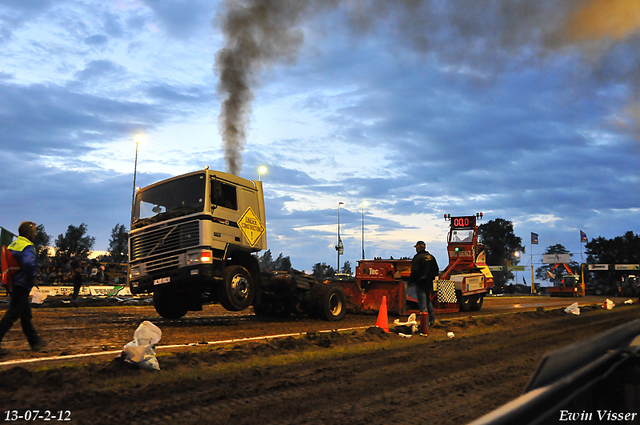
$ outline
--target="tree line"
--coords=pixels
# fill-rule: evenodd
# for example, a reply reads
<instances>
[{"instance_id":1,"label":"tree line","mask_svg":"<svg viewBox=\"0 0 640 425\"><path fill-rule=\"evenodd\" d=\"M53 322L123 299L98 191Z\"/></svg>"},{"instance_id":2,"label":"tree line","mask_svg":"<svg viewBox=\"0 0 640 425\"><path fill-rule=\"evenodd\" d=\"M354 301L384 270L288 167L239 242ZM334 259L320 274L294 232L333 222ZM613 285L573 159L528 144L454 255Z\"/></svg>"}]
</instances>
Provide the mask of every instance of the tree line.
<instances>
[{"instance_id":1,"label":"tree line","mask_svg":"<svg viewBox=\"0 0 640 425\"><path fill-rule=\"evenodd\" d=\"M280 253L274 261L270 248L259 258L259 262L261 270L266 272L283 271L290 272L292 268L290 257ZM312 272L313 277L320 281L334 277L337 273L352 274L352 267L349 261L346 260L342 268L339 272L325 262L319 262L313 265Z\"/></svg>"},{"instance_id":2,"label":"tree line","mask_svg":"<svg viewBox=\"0 0 640 425\"><path fill-rule=\"evenodd\" d=\"M515 276L509 266L518 265L526 251L521 238L515 235L512 222L501 218L497 218L479 226L478 231L486 253L487 265L504 266L502 271L493 272L495 286L502 287ZM602 237L595 238L586 243L587 264L640 264L640 236L629 230L624 235L609 239ZM84 222L77 226L69 225L65 233L58 235L53 243L57 256L76 257L84 260L90 255L95 244L95 237L88 235L88 227ZM128 229L122 224L118 223L112 228L107 258L102 259L116 263L122 263L128 261ZM270 249L259 258L261 269L271 271L290 271L292 266L290 257L281 253L274 259ZM337 270L325 262L319 262L313 265L312 274L318 281L334 277L338 273L353 274L352 265L346 260L341 269ZM52 238L46 231L44 225L40 224L34 242L38 258L42 260L47 257ZM586 272L587 279L599 284L607 284L620 279L629 272L610 270L609 271ZM545 265L536 269L535 275L539 279L549 279L553 265ZM556 244L546 248L544 254L570 254L562 244ZM574 273L579 273L581 264L572 260L568 265ZM522 255L515 256L516 251Z\"/></svg>"},{"instance_id":3,"label":"tree line","mask_svg":"<svg viewBox=\"0 0 640 425\"><path fill-rule=\"evenodd\" d=\"M522 238L515 235L512 222L499 218L478 226L478 231L487 254L487 265L503 266L503 270L494 272L494 286L502 287L515 276L509 267L518 264L524 256L526 249L522 242ZM623 235L609 239L602 237L595 238L586 243L586 264L640 264L640 236L629 230ZM630 272L613 270L603 271L585 271L585 281L597 284L610 284L621 280L623 276ZM544 265L536 269L535 276L539 279L549 279L557 276L558 267L553 271L554 265ZM544 254L571 254L562 244L555 244L546 248ZM579 274L581 270L581 264L573 260L567 264L574 274ZM521 256L514 256L516 252L520 252Z\"/></svg>"},{"instance_id":4,"label":"tree line","mask_svg":"<svg viewBox=\"0 0 640 425\"><path fill-rule=\"evenodd\" d=\"M69 225L65 233L58 235L54 242L53 246L56 251L56 256L61 257L85 259L92 253L95 242L95 237L88 235L88 226L82 222L79 226ZM103 259L115 263L122 263L128 261L128 230L124 225L117 223L112 230L109 242L108 257ZM39 224L34 242L36 252L40 261L44 260L49 256L48 249L51 245L52 237L47 233L43 224Z\"/></svg>"}]
</instances>

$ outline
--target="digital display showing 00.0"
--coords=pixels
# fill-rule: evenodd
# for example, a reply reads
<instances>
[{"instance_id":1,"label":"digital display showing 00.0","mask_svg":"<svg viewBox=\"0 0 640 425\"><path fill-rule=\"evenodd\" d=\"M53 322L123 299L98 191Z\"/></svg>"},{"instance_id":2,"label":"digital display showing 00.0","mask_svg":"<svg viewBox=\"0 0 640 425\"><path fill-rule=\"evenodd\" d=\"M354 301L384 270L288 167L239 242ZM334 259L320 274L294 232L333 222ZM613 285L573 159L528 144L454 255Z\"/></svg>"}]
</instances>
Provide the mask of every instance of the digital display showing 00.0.
<instances>
[{"instance_id":1,"label":"digital display showing 00.0","mask_svg":"<svg viewBox=\"0 0 640 425\"><path fill-rule=\"evenodd\" d=\"M451 217L451 227L454 228L474 228L476 224L476 217L474 216L465 216L461 217Z\"/></svg>"}]
</instances>

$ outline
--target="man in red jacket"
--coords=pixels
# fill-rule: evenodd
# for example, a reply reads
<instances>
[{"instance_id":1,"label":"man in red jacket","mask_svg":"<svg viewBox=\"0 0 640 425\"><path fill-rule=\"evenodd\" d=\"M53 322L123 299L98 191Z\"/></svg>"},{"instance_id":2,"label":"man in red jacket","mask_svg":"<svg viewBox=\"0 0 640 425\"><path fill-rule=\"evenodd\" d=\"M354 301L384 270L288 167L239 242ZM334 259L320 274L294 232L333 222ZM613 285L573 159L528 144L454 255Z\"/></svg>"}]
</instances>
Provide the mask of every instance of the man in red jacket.
<instances>
[{"instance_id":1,"label":"man in red jacket","mask_svg":"<svg viewBox=\"0 0 640 425\"><path fill-rule=\"evenodd\" d=\"M0 355L7 354L8 350L1 348L1 343L4 336L19 318L21 321L22 329L33 351L38 351L45 347L46 343L39 337L32 323L32 315L29 297L32 288L35 284L38 272L37 256L33 242L37 233L36 224L28 220L19 225L19 238L9 245L8 249L20 265L20 270L12 275L13 287L11 294L9 308L0 322Z\"/></svg>"}]
</instances>

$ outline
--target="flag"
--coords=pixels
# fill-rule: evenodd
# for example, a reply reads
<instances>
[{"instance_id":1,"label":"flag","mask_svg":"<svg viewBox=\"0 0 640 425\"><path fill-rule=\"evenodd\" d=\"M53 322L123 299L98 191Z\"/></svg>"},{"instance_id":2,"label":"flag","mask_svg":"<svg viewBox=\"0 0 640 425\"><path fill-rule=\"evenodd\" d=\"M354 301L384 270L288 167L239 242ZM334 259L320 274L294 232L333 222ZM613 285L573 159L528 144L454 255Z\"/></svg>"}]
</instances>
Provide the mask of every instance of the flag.
<instances>
[{"instance_id":1,"label":"flag","mask_svg":"<svg viewBox=\"0 0 640 425\"><path fill-rule=\"evenodd\" d=\"M13 240L13 238L17 236L3 227L0 227L0 246L7 246L11 244Z\"/></svg>"},{"instance_id":2,"label":"flag","mask_svg":"<svg viewBox=\"0 0 640 425\"><path fill-rule=\"evenodd\" d=\"M587 236L581 229L580 231L580 241L583 242L587 242Z\"/></svg>"},{"instance_id":3,"label":"flag","mask_svg":"<svg viewBox=\"0 0 640 425\"><path fill-rule=\"evenodd\" d=\"M538 244L538 234L536 233L531 232L531 244Z\"/></svg>"}]
</instances>

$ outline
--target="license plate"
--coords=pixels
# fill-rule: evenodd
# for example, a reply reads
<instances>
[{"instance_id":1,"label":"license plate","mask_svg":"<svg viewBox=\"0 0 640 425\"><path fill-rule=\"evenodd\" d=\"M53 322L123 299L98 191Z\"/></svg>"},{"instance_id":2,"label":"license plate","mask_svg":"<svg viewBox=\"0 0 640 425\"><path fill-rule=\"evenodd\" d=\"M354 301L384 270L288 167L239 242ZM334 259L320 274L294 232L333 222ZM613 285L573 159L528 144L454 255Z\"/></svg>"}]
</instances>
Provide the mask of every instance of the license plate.
<instances>
[{"instance_id":1,"label":"license plate","mask_svg":"<svg viewBox=\"0 0 640 425\"><path fill-rule=\"evenodd\" d=\"M154 285L164 284L165 283L169 283L170 281L170 277L164 277L166 278L155 279L154 281Z\"/></svg>"}]
</instances>

